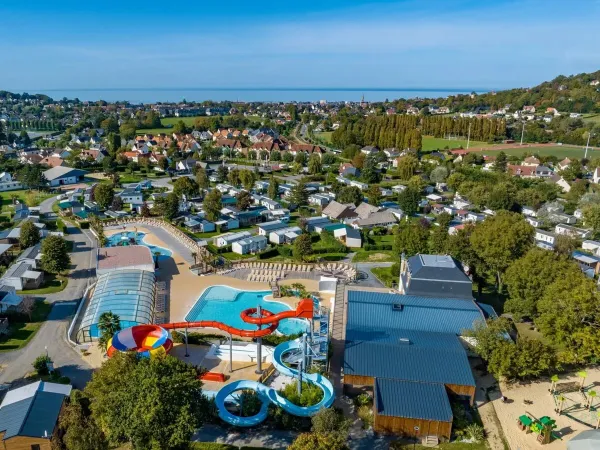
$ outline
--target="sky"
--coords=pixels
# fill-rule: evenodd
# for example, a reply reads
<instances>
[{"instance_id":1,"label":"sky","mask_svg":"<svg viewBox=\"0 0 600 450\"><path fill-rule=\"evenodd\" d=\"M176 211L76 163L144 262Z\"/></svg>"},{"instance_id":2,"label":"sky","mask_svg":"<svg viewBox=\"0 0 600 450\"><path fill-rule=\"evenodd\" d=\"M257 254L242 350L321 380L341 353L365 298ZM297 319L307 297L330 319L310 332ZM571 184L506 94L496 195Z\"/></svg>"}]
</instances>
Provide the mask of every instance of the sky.
<instances>
[{"instance_id":1,"label":"sky","mask_svg":"<svg viewBox=\"0 0 600 450\"><path fill-rule=\"evenodd\" d=\"M0 1L0 90L33 92L37 89L170 88L200 87L233 88L279 87L499 89L534 85L559 75L600 70L600 39L598 35L600 0L418 0L369 2L358 0L247 1L233 0L218 2L203 0L187 1L120 0L116 1L48 0Z\"/></svg>"}]
</instances>

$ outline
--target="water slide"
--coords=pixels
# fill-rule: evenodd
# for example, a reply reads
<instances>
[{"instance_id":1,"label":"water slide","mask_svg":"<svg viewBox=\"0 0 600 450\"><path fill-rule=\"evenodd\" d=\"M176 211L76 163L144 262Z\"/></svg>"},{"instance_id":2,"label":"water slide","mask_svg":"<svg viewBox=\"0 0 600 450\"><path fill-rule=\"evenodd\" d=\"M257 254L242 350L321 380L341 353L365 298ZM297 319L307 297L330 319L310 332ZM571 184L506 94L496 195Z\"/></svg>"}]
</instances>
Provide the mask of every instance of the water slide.
<instances>
[{"instance_id":1,"label":"water slide","mask_svg":"<svg viewBox=\"0 0 600 450\"><path fill-rule=\"evenodd\" d=\"M160 326L156 325L137 325L117 332L108 343L107 348L107 353L110 358L116 351L136 351L141 357L153 357L166 354L172 349L173 343L168 332Z\"/></svg>"},{"instance_id":2,"label":"water slide","mask_svg":"<svg viewBox=\"0 0 600 450\"><path fill-rule=\"evenodd\" d=\"M218 391L215 397L215 401L221 419L232 425L246 427L254 426L262 422L267 418L269 401L293 415L305 417L314 415L322 408L330 407L334 400L334 391L331 382L320 374L310 374L302 372L302 380L317 385L323 392L323 398L318 404L308 407L301 407L292 403L282 396L274 389L257 382L248 380L238 380L226 385ZM225 406L227 399L231 397L234 392L247 389L256 391L263 402L259 413L251 417L240 417L229 412ZM283 362L283 356L288 352L301 349L302 341L287 341L276 347L273 356L273 364L280 373L287 376L298 377L298 370L286 366Z\"/></svg>"}]
</instances>

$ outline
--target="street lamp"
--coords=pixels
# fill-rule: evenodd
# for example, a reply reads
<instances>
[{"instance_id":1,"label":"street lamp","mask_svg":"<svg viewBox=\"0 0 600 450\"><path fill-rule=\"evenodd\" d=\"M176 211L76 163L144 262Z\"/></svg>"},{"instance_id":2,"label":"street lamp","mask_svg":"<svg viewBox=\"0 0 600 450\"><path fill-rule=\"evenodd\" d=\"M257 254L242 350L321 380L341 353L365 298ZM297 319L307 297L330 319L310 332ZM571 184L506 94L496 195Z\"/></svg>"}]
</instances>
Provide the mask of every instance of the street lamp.
<instances>
[{"instance_id":1,"label":"street lamp","mask_svg":"<svg viewBox=\"0 0 600 450\"><path fill-rule=\"evenodd\" d=\"M593 134L594 135L596 134L591 132L591 130L588 134L587 142L586 145L584 158L587 159L587 154L589 147L590 140Z\"/></svg>"}]
</instances>

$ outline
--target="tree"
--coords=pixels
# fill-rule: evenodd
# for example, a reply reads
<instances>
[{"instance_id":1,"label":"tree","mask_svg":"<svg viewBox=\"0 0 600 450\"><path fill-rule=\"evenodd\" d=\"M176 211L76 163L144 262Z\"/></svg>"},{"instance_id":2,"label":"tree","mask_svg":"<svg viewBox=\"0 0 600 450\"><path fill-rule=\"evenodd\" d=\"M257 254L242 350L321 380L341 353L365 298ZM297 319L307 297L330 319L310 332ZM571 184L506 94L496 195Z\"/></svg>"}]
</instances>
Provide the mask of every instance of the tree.
<instances>
[{"instance_id":1,"label":"tree","mask_svg":"<svg viewBox=\"0 0 600 450\"><path fill-rule=\"evenodd\" d=\"M198 184L193 180L186 176L184 176L177 179L173 184L173 191L176 195L180 197L183 195L187 197L192 197L198 194L199 190Z\"/></svg>"},{"instance_id":2,"label":"tree","mask_svg":"<svg viewBox=\"0 0 600 450\"><path fill-rule=\"evenodd\" d=\"M107 209L111 204L113 200L114 194L114 189L112 185L107 183L100 183L95 187L94 192L94 198L98 205L102 207L103 209Z\"/></svg>"},{"instance_id":3,"label":"tree","mask_svg":"<svg viewBox=\"0 0 600 450\"><path fill-rule=\"evenodd\" d=\"M100 332L100 336L98 340L98 344L99 348L105 352L107 349L109 340L113 338L116 333L121 330L120 320L120 316L110 311L108 311L101 314L98 319L98 328Z\"/></svg>"},{"instance_id":4,"label":"tree","mask_svg":"<svg viewBox=\"0 0 600 450\"><path fill-rule=\"evenodd\" d=\"M28 189L39 189L47 184L47 181L44 175L44 169L42 165L36 164L31 165L27 164L17 171L17 179Z\"/></svg>"},{"instance_id":5,"label":"tree","mask_svg":"<svg viewBox=\"0 0 600 450\"><path fill-rule=\"evenodd\" d=\"M554 244L554 251L558 254L569 258L576 249L581 247L581 240L573 236L560 234L556 236Z\"/></svg>"},{"instance_id":6,"label":"tree","mask_svg":"<svg viewBox=\"0 0 600 450\"><path fill-rule=\"evenodd\" d=\"M507 169L507 155L502 151L500 151L497 155L493 167L493 171L496 172L501 173L505 173Z\"/></svg>"},{"instance_id":7,"label":"tree","mask_svg":"<svg viewBox=\"0 0 600 450\"><path fill-rule=\"evenodd\" d=\"M379 185L371 185L367 191L367 197L369 201L370 204L374 206L378 206L380 201L381 201L382 195Z\"/></svg>"},{"instance_id":8,"label":"tree","mask_svg":"<svg viewBox=\"0 0 600 450\"><path fill-rule=\"evenodd\" d=\"M31 144L31 139L28 134L24 129L20 134L19 136L19 140L22 145L26 147L30 146Z\"/></svg>"},{"instance_id":9,"label":"tree","mask_svg":"<svg viewBox=\"0 0 600 450\"><path fill-rule=\"evenodd\" d=\"M199 379L199 370L193 366L168 355L161 358L141 358L129 353L118 353L103 363L102 367L94 373L92 379L85 388L85 393L89 396L92 416L106 435L113 447L130 441L134 449L143 449L154 448L161 449L182 448L188 445L191 437L196 430L201 427L207 408L206 400L202 394L202 383Z\"/></svg>"},{"instance_id":10,"label":"tree","mask_svg":"<svg viewBox=\"0 0 600 450\"><path fill-rule=\"evenodd\" d=\"M199 189L204 190L208 189L209 185L210 185L208 177L205 169L201 167L197 166L196 177L196 182L199 188Z\"/></svg>"},{"instance_id":11,"label":"tree","mask_svg":"<svg viewBox=\"0 0 600 450\"><path fill-rule=\"evenodd\" d=\"M411 155L406 155L398 158L397 167L398 174L402 180L409 180L415 173L419 165L419 160L415 156Z\"/></svg>"},{"instance_id":12,"label":"tree","mask_svg":"<svg viewBox=\"0 0 600 450\"><path fill-rule=\"evenodd\" d=\"M310 157L308 161L308 169L310 174L314 175L319 174L322 170L321 158L318 153L313 153Z\"/></svg>"},{"instance_id":13,"label":"tree","mask_svg":"<svg viewBox=\"0 0 600 450\"><path fill-rule=\"evenodd\" d=\"M119 196L114 196L111 205L110 209L113 211L119 211L123 209L123 201L121 197Z\"/></svg>"},{"instance_id":14,"label":"tree","mask_svg":"<svg viewBox=\"0 0 600 450\"><path fill-rule=\"evenodd\" d=\"M253 171L249 170L241 170L239 174L239 178L242 185L247 191L251 191L254 186L254 184L256 180L256 176Z\"/></svg>"},{"instance_id":15,"label":"tree","mask_svg":"<svg viewBox=\"0 0 600 450\"><path fill-rule=\"evenodd\" d=\"M297 206L305 206L308 202L308 198L309 194L307 189L306 180L303 178L298 181L298 183L292 187L289 198L289 202Z\"/></svg>"},{"instance_id":16,"label":"tree","mask_svg":"<svg viewBox=\"0 0 600 450\"><path fill-rule=\"evenodd\" d=\"M449 173L448 169L444 166L438 166L431 171L430 176L430 180L435 183L443 183L445 182L447 178Z\"/></svg>"},{"instance_id":17,"label":"tree","mask_svg":"<svg viewBox=\"0 0 600 450\"><path fill-rule=\"evenodd\" d=\"M309 255L313 253L311 236L305 233L298 236L294 242L293 247L293 255L295 259L302 261L306 261Z\"/></svg>"},{"instance_id":18,"label":"tree","mask_svg":"<svg viewBox=\"0 0 600 450\"><path fill-rule=\"evenodd\" d=\"M158 167L164 171L165 171L168 169L169 165L169 159L168 161L167 157L163 157L158 160Z\"/></svg>"},{"instance_id":19,"label":"tree","mask_svg":"<svg viewBox=\"0 0 600 450\"><path fill-rule=\"evenodd\" d=\"M82 392L77 390L73 390L69 400L63 408L59 417L56 433L52 437L52 448L58 450L108 450L109 447L104 434L96 422L91 416L90 405L89 399Z\"/></svg>"},{"instance_id":20,"label":"tree","mask_svg":"<svg viewBox=\"0 0 600 450\"><path fill-rule=\"evenodd\" d=\"M27 315L29 319L30 323L32 320L32 315L35 309L36 303L36 301L34 297L29 295L26 295L22 297L21 303L19 307L20 308L20 312Z\"/></svg>"},{"instance_id":21,"label":"tree","mask_svg":"<svg viewBox=\"0 0 600 450\"><path fill-rule=\"evenodd\" d=\"M19 244L22 249L25 249L35 245L39 242L41 238L39 229L35 225L32 221L24 221L21 226L20 229Z\"/></svg>"},{"instance_id":22,"label":"tree","mask_svg":"<svg viewBox=\"0 0 600 450\"><path fill-rule=\"evenodd\" d=\"M311 420L312 424L312 431L316 433L336 433L338 432L347 435L350 425L350 421L344 417L341 413L332 408L322 408L317 414L313 416Z\"/></svg>"},{"instance_id":23,"label":"tree","mask_svg":"<svg viewBox=\"0 0 600 450\"><path fill-rule=\"evenodd\" d=\"M498 291L502 293L503 277L504 273L511 263L526 253L533 244L534 230L525 220L522 215L504 211L500 211L495 215L487 218L482 222L476 225L471 236L471 244L487 268L496 276Z\"/></svg>"},{"instance_id":24,"label":"tree","mask_svg":"<svg viewBox=\"0 0 600 450\"><path fill-rule=\"evenodd\" d=\"M299 151L294 158L294 162L300 165L300 166L304 166L306 164L307 160L307 155L305 152L301 151Z\"/></svg>"},{"instance_id":25,"label":"tree","mask_svg":"<svg viewBox=\"0 0 600 450\"><path fill-rule=\"evenodd\" d=\"M358 169L362 169L366 159L366 155L364 153L360 152L359 151L352 159L352 163L354 167Z\"/></svg>"},{"instance_id":26,"label":"tree","mask_svg":"<svg viewBox=\"0 0 600 450\"><path fill-rule=\"evenodd\" d=\"M275 177L271 175L269 182L269 185L267 193L268 197L273 200L277 199L277 198L279 194L279 183Z\"/></svg>"},{"instance_id":27,"label":"tree","mask_svg":"<svg viewBox=\"0 0 600 450\"><path fill-rule=\"evenodd\" d=\"M217 178L219 183L223 183L227 178L229 170L228 169L225 165L222 165L217 168Z\"/></svg>"},{"instance_id":28,"label":"tree","mask_svg":"<svg viewBox=\"0 0 600 450\"><path fill-rule=\"evenodd\" d=\"M337 433L303 433L298 436L288 448L288 450L349 450L346 441L347 437Z\"/></svg>"},{"instance_id":29,"label":"tree","mask_svg":"<svg viewBox=\"0 0 600 450\"><path fill-rule=\"evenodd\" d=\"M116 133L110 133L108 136L108 146L110 153L110 155L114 157L121 146L121 138L120 134Z\"/></svg>"},{"instance_id":30,"label":"tree","mask_svg":"<svg viewBox=\"0 0 600 450\"><path fill-rule=\"evenodd\" d=\"M353 186L344 186L340 191L337 197L337 202L345 204L353 204L357 206L362 202L364 197L362 192L359 187Z\"/></svg>"},{"instance_id":31,"label":"tree","mask_svg":"<svg viewBox=\"0 0 600 450\"><path fill-rule=\"evenodd\" d=\"M179 196L172 192L165 197L159 197L156 201L154 207L158 214L163 216L165 219L170 220L174 218L178 214L179 210Z\"/></svg>"},{"instance_id":32,"label":"tree","mask_svg":"<svg viewBox=\"0 0 600 450\"><path fill-rule=\"evenodd\" d=\"M70 268L71 260L66 240L59 236L51 235L42 240L41 251L42 255L41 260L41 265L44 271L55 274L65 271Z\"/></svg>"},{"instance_id":33,"label":"tree","mask_svg":"<svg viewBox=\"0 0 600 450\"><path fill-rule=\"evenodd\" d=\"M374 158L370 157L364 162L360 177L362 181L369 184L373 183L377 183L381 180L381 176L380 172L376 168L376 162Z\"/></svg>"},{"instance_id":34,"label":"tree","mask_svg":"<svg viewBox=\"0 0 600 450\"><path fill-rule=\"evenodd\" d=\"M143 217L150 217L150 210L148 206L147 202L144 201L142 204L140 211L140 215Z\"/></svg>"},{"instance_id":35,"label":"tree","mask_svg":"<svg viewBox=\"0 0 600 450\"><path fill-rule=\"evenodd\" d=\"M236 196L236 204L238 208L240 211L244 211L248 209L252 204L253 201L251 196L249 192L244 190L240 191Z\"/></svg>"},{"instance_id":36,"label":"tree","mask_svg":"<svg viewBox=\"0 0 600 450\"><path fill-rule=\"evenodd\" d=\"M41 376L48 375L49 372L48 365L49 364L53 363L52 359L46 354L42 354L35 359L32 365L38 375Z\"/></svg>"},{"instance_id":37,"label":"tree","mask_svg":"<svg viewBox=\"0 0 600 450\"><path fill-rule=\"evenodd\" d=\"M414 215L418 210L419 203L421 199L421 195L419 191L409 187L405 189L398 195L398 205L405 215L410 216Z\"/></svg>"},{"instance_id":38,"label":"tree","mask_svg":"<svg viewBox=\"0 0 600 450\"><path fill-rule=\"evenodd\" d=\"M542 334L562 350L560 356L562 361L569 363L584 363L593 359L600 353L600 295L595 285L595 280L587 278L575 264L569 270L556 277L555 281L546 288L543 296L538 302L537 308L539 316L534 320Z\"/></svg>"},{"instance_id":39,"label":"tree","mask_svg":"<svg viewBox=\"0 0 600 450\"><path fill-rule=\"evenodd\" d=\"M583 218L585 226L592 229L595 237L598 237L600 234L600 204L592 204L584 207L583 212Z\"/></svg>"},{"instance_id":40,"label":"tree","mask_svg":"<svg viewBox=\"0 0 600 450\"><path fill-rule=\"evenodd\" d=\"M222 206L222 197L221 192L217 189L213 189L205 196L203 203L203 207L207 220L214 222L220 218Z\"/></svg>"},{"instance_id":41,"label":"tree","mask_svg":"<svg viewBox=\"0 0 600 450\"><path fill-rule=\"evenodd\" d=\"M533 247L522 257L513 262L506 271L504 281L508 288L509 298L505 305L505 311L513 314L516 320L526 317L533 318L537 317L537 304L543 295L546 287L553 283L556 278L562 276L571 267L572 263L552 252Z\"/></svg>"},{"instance_id":42,"label":"tree","mask_svg":"<svg viewBox=\"0 0 600 450\"><path fill-rule=\"evenodd\" d=\"M289 152L285 152L282 158L284 162L289 163L293 162L294 160L294 156Z\"/></svg>"},{"instance_id":43,"label":"tree","mask_svg":"<svg viewBox=\"0 0 600 450\"><path fill-rule=\"evenodd\" d=\"M241 184L240 177L240 170L235 168L231 170L230 170L227 177L228 181L232 186L236 187L240 185Z\"/></svg>"},{"instance_id":44,"label":"tree","mask_svg":"<svg viewBox=\"0 0 600 450\"><path fill-rule=\"evenodd\" d=\"M404 254L407 256L412 256L421 253L427 253L428 249L429 230L420 224L421 223L403 223L395 230L395 234L393 248L394 253L398 255Z\"/></svg>"}]
</instances>

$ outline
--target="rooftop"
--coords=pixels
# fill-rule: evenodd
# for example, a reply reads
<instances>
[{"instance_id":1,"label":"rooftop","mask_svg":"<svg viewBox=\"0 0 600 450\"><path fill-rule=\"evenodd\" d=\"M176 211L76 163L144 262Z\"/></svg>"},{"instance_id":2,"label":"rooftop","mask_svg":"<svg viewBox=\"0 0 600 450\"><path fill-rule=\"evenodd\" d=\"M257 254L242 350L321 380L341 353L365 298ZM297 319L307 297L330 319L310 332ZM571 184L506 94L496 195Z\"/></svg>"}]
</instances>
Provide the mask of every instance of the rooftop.
<instances>
[{"instance_id":1,"label":"rooftop","mask_svg":"<svg viewBox=\"0 0 600 450\"><path fill-rule=\"evenodd\" d=\"M405 292L410 295L420 295L437 297L442 298L446 297L472 299L472 282L469 278L463 271L461 266L451 257L447 255L416 255L408 258L408 269L410 273L410 279Z\"/></svg>"},{"instance_id":2,"label":"rooftop","mask_svg":"<svg viewBox=\"0 0 600 450\"><path fill-rule=\"evenodd\" d=\"M119 247L121 246L99 248L97 252L97 270L107 270L123 268L134 268L134 266L140 266L149 265L154 267L154 261L149 247L144 246L134 245Z\"/></svg>"}]
</instances>

